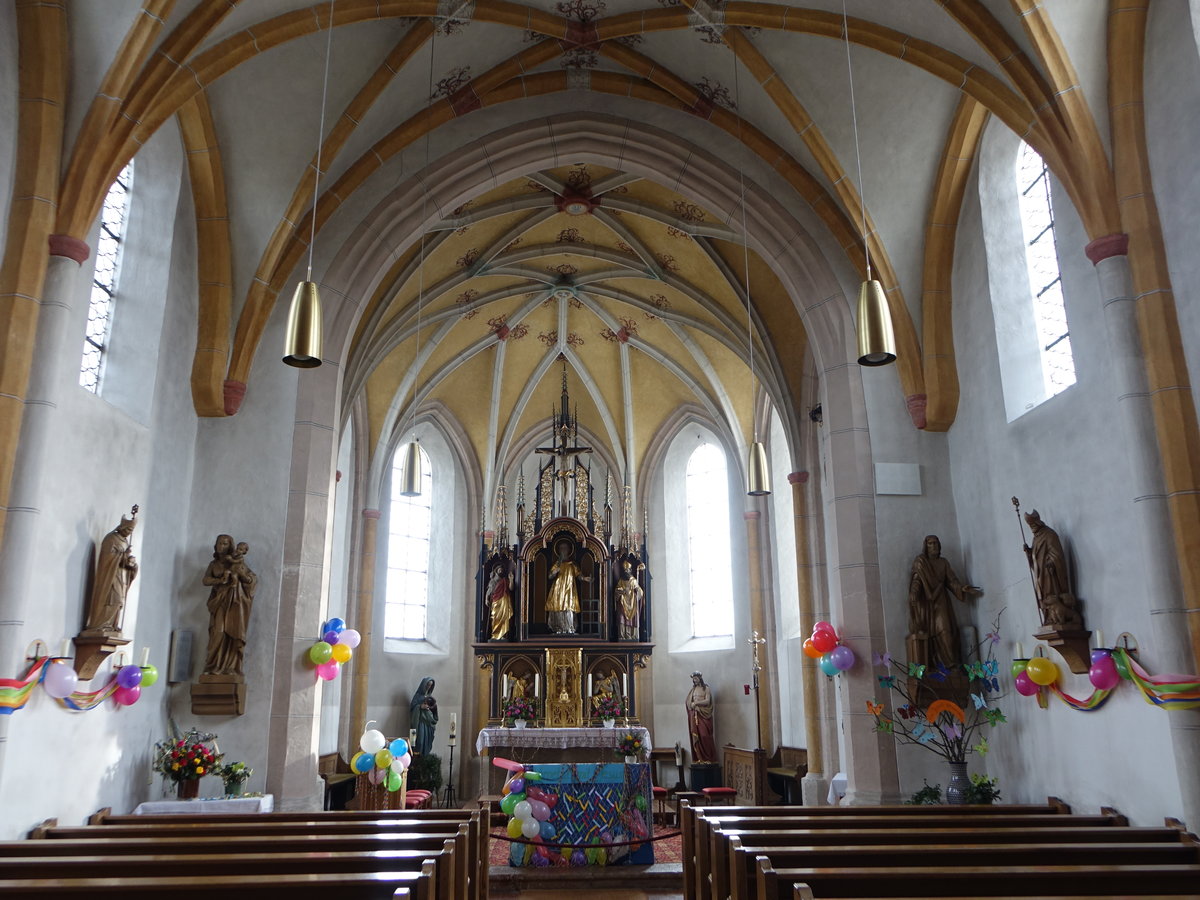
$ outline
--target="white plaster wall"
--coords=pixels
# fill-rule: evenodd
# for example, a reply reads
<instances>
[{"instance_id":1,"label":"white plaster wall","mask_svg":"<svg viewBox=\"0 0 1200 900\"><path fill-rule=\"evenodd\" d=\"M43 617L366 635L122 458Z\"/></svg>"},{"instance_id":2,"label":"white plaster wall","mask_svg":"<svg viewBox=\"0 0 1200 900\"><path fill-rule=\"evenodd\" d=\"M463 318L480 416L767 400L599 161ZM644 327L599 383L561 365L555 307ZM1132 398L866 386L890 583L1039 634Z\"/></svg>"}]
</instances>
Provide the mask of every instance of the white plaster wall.
<instances>
[{"instance_id":1,"label":"white plaster wall","mask_svg":"<svg viewBox=\"0 0 1200 900\"><path fill-rule=\"evenodd\" d=\"M960 541L949 555L962 574L987 591L976 603L981 627L1004 609L999 657L1002 673L1010 660L1014 639L1031 649L1038 616L1010 497L1019 496L1024 511L1036 507L1063 539L1088 628L1101 627L1111 638L1126 630L1143 637L1143 662L1155 668L1147 603L1140 585L1137 535L1133 530L1123 439L1115 413L1115 390L1105 366L1106 346L1095 276L1082 251L1086 238L1070 203L1059 189L1054 196L1065 299L1077 369L1077 384L1012 422L1006 423L983 243L979 193L966 191L953 276L955 341L962 398L956 421L947 439ZM1166 717L1124 686L1098 713L1078 713L1052 698L1046 711L1010 690L998 702L1009 722L989 731L988 771L998 777L1005 802L1035 802L1055 794L1082 811L1115 805L1136 824L1152 824L1181 811ZM1091 689L1085 675L1072 675L1060 664L1067 693L1086 697Z\"/></svg>"},{"instance_id":2,"label":"white plaster wall","mask_svg":"<svg viewBox=\"0 0 1200 900\"><path fill-rule=\"evenodd\" d=\"M183 156L177 138L169 133L142 151L155 159L153 168L176 193L148 189L132 203L152 203L157 211L128 233L131 252L149 251L168 256L173 277L166 281L131 276L120 286L123 294L140 296L151 289L159 299L161 332L144 335L154 368L146 374L151 400L147 425L136 421L104 400L72 384L60 407L46 461L52 486L40 502L38 553L29 590L39 600L28 608L27 639L42 638L57 653L63 640L79 632L97 544L134 502L142 504L132 546L141 566L125 611L124 629L132 654L147 646L162 675L134 707L117 709L110 701L87 713L65 711L39 690L10 723L8 751L0 781L0 807L9 812L0 828L5 838L16 838L46 817L55 816L64 824L78 824L102 805L126 813L139 801L159 794L149 766L153 741L165 736L167 688L165 674L175 579L182 563L180 545L189 510L187 493L178 487L190 483L196 422L189 396L190 353L157 353L157 346L189 346L193 339L196 308L194 269L194 216L188 196L177 193ZM82 266L73 297L74 323L68 339L72 348L81 347L91 266ZM28 791L29 773L45 771L49 754L72 754L70 777L42 779L42 790ZM78 369L79 353L64 352L58 362L68 376ZM105 685L113 667L106 662L86 689ZM118 357L111 363L116 370L129 361Z\"/></svg>"},{"instance_id":3,"label":"white plaster wall","mask_svg":"<svg viewBox=\"0 0 1200 900\"><path fill-rule=\"evenodd\" d=\"M466 674L475 668L470 646L474 621L474 578L476 545L468 537L475 519L468 508L465 474L447 439L431 424L419 421L413 429L431 462L433 477L431 553L428 606L428 642L416 642L404 653L387 648L383 637L387 578L387 551L390 514L390 464L381 490L375 582L374 637L366 716L389 737L407 737L410 727L410 701L423 677L434 677L439 719L432 751L442 757L444 779L448 773L448 739L451 714L457 715L460 741L456 749L456 779L470 769L464 756L475 740L467 724L465 691L474 689ZM357 751L357 735L350 735L351 752Z\"/></svg>"},{"instance_id":4,"label":"white plaster wall","mask_svg":"<svg viewBox=\"0 0 1200 900\"><path fill-rule=\"evenodd\" d=\"M778 707L778 726L774 731L775 743L796 747L805 747L805 713L800 682L800 667L802 656L803 624L800 620L796 562L794 508L792 498L792 487L786 478L793 469L781 421L777 415L771 415L769 435L769 450L773 492L770 498L770 540L775 551L770 554L775 611L774 646L775 667L770 679Z\"/></svg>"},{"instance_id":5,"label":"white plaster wall","mask_svg":"<svg viewBox=\"0 0 1200 900\"><path fill-rule=\"evenodd\" d=\"M684 703L691 688L691 672L700 670L714 694L715 740L718 748L730 743L742 747L756 747L755 698L744 693L743 685L751 681L750 634L746 529L741 515L747 504L739 461L731 455L730 444L696 421L683 424L664 455L662 465L649 479L650 536L648 541L650 569L655 575L653 622L656 647L653 659L653 745L667 747L681 741L691 761L689 736ZM684 650L690 633L685 484L686 464L697 443L697 433L725 449L729 475L729 507L733 581L734 631L731 643L722 649Z\"/></svg>"},{"instance_id":6,"label":"white plaster wall","mask_svg":"<svg viewBox=\"0 0 1200 900\"><path fill-rule=\"evenodd\" d=\"M336 482L327 617L342 617L347 623L347 627L362 631L353 617L354 601L349 592L351 558L351 536L355 519L361 520L361 511L352 509L353 487L355 483L353 435L353 427L348 425L344 430L336 464L340 477ZM321 717L318 754L337 752L340 741L340 714L343 709L349 710L354 661L352 657L349 668L345 668L335 683L325 685L322 691L320 713Z\"/></svg>"},{"instance_id":7,"label":"white plaster wall","mask_svg":"<svg viewBox=\"0 0 1200 900\"><path fill-rule=\"evenodd\" d=\"M5 247L8 233L8 218L11 205L16 152L18 101L18 70L16 17L14 4L7 4L0 8L0 122L11 123L0 131L0 247Z\"/></svg>"}]
</instances>

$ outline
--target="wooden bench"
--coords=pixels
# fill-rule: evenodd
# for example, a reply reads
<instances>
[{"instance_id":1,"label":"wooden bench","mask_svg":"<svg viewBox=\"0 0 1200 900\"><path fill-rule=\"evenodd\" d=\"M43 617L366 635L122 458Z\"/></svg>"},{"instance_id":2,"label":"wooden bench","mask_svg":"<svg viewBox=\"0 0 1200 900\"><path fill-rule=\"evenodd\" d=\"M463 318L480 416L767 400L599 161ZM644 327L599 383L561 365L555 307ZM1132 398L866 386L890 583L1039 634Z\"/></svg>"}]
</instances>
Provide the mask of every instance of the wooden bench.
<instances>
[{"instance_id":1,"label":"wooden bench","mask_svg":"<svg viewBox=\"0 0 1200 900\"><path fill-rule=\"evenodd\" d=\"M782 803L786 805L802 803L801 779L808 773L807 749L780 745L767 763L767 775L769 787L781 796Z\"/></svg>"},{"instance_id":2,"label":"wooden bench","mask_svg":"<svg viewBox=\"0 0 1200 900\"><path fill-rule=\"evenodd\" d=\"M883 846L865 845L763 847L743 845L736 837L731 842L728 888L720 888L714 883L714 895L726 900L748 900L756 896L756 868L759 860L768 859L775 869L799 867L864 869L918 866L960 868L998 866L1070 865L1075 866L1169 864L1200 864L1200 856L1195 845L1180 841L1152 843L1065 843L1045 845L1036 843L974 844L944 844L931 841L912 842L915 837L926 838L922 834L909 836L910 843Z\"/></svg>"},{"instance_id":3,"label":"wooden bench","mask_svg":"<svg viewBox=\"0 0 1200 900\"><path fill-rule=\"evenodd\" d=\"M794 900L796 884L806 885L813 897L826 898L891 897L936 898L955 896L1024 898L1046 892L1067 896L1096 898L1118 895L1138 896L1146 894L1195 896L1200 882L1200 864L1070 866L1066 865L1031 865L967 867L917 866L866 868L775 868L766 856L757 859L756 900Z\"/></svg>"},{"instance_id":4,"label":"wooden bench","mask_svg":"<svg viewBox=\"0 0 1200 900\"><path fill-rule=\"evenodd\" d=\"M338 752L318 756L318 773L324 783L324 809L328 811L332 809L345 809L347 802L353 798L356 775Z\"/></svg>"}]
</instances>

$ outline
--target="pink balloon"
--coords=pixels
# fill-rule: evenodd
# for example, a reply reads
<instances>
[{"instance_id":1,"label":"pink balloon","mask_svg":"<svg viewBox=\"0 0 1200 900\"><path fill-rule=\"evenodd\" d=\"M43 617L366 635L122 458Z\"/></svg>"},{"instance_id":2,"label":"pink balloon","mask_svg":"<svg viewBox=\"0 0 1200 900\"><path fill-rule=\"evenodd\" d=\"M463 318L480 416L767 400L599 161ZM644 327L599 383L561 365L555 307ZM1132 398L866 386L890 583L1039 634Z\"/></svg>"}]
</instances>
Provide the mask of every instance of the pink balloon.
<instances>
[{"instance_id":1,"label":"pink balloon","mask_svg":"<svg viewBox=\"0 0 1200 900\"><path fill-rule=\"evenodd\" d=\"M412 757L411 752L403 754L400 758L401 762L404 768L407 769L411 767L412 761Z\"/></svg>"},{"instance_id":2,"label":"pink balloon","mask_svg":"<svg viewBox=\"0 0 1200 900\"><path fill-rule=\"evenodd\" d=\"M524 768L523 764L501 757L494 757L492 760L493 765L514 772L524 772Z\"/></svg>"},{"instance_id":3,"label":"pink balloon","mask_svg":"<svg viewBox=\"0 0 1200 900\"><path fill-rule=\"evenodd\" d=\"M139 684L131 687L118 687L113 694L113 699L118 705L125 706L130 706L137 702L140 697L141 689Z\"/></svg>"},{"instance_id":4,"label":"pink balloon","mask_svg":"<svg viewBox=\"0 0 1200 900\"><path fill-rule=\"evenodd\" d=\"M64 699L76 690L78 685L78 678L72 666L64 662L56 661L47 666L43 680L43 686L49 695L56 699Z\"/></svg>"},{"instance_id":5,"label":"pink balloon","mask_svg":"<svg viewBox=\"0 0 1200 900\"><path fill-rule=\"evenodd\" d=\"M383 783L387 776L388 770L384 769L374 768L368 774L368 778L371 783L377 785Z\"/></svg>"},{"instance_id":6,"label":"pink balloon","mask_svg":"<svg viewBox=\"0 0 1200 900\"><path fill-rule=\"evenodd\" d=\"M834 629L831 623L827 621L819 621L814 625L812 634L815 636L818 633L824 631L834 632Z\"/></svg>"},{"instance_id":7,"label":"pink balloon","mask_svg":"<svg viewBox=\"0 0 1200 900\"><path fill-rule=\"evenodd\" d=\"M330 681L337 677L339 670L339 664L334 660L330 660L317 666L316 669L317 674L322 680Z\"/></svg>"},{"instance_id":8,"label":"pink balloon","mask_svg":"<svg viewBox=\"0 0 1200 900\"><path fill-rule=\"evenodd\" d=\"M1027 672L1023 671L1015 678L1015 686L1017 691L1023 696L1034 696L1038 691L1038 685L1032 681Z\"/></svg>"},{"instance_id":9,"label":"pink balloon","mask_svg":"<svg viewBox=\"0 0 1200 900\"><path fill-rule=\"evenodd\" d=\"M546 803L538 800L529 800L531 808L531 813L534 820L541 821L546 821L550 816L551 812Z\"/></svg>"},{"instance_id":10,"label":"pink balloon","mask_svg":"<svg viewBox=\"0 0 1200 900\"><path fill-rule=\"evenodd\" d=\"M361 641L361 635L357 630L351 629L345 629L340 635L340 642L352 649L357 648Z\"/></svg>"},{"instance_id":11,"label":"pink balloon","mask_svg":"<svg viewBox=\"0 0 1200 900\"><path fill-rule=\"evenodd\" d=\"M1110 655L1106 655L1092 664L1089 671L1089 678L1094 687L1100 690L1110 690L1120 682L1120 676L1115 663Z\"/></svg>"}]
</instances>

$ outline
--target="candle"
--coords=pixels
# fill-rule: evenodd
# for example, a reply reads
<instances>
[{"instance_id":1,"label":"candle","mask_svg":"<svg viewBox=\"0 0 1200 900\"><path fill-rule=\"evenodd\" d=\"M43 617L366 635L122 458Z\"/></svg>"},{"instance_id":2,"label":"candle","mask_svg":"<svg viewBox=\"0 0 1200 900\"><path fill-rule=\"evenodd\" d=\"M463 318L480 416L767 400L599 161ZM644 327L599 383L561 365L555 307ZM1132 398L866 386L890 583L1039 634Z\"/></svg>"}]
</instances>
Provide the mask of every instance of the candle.
<instances>
[{"instance_id":1,"label":"candle","mask_svg":"<svg viewBox=\"0 0 1200 900\"><path fill-rule=\"evenodd\" d=\"M535 672L534 681L534 697L536 698L540 696L540 674Z\"/></svg>"},{"instance_id":2,"label":"candle","mask_svg":"<svg viewBox=\"0 0 1200 900\"><path fill-rule=\"evenodd\" d=\"M1015 647L1014 654L1014 659L1025 659L1025 657L1022 645L1020 642L1016 642L1014 646Z\"/></svg>"},{"instance_id":3,"label":"candle","mask_svg":"<svg viewBox=\"0 0 1200 900\"><path fill-rule=\"evenodd\" d=\"M1105 648L1103 632L1101 629L1097 629L1094 633L1095 637L1096 647L1101 649Z\"/></svg>"},{"instance_id":4,"label":"candle","mask_svg":"<svg viewBox=\"0 0 1200 900\"><path fill-rule=\"evenodd\" d=\"M593 677L592 673L589 673L587 682L588 688L588 695L589 697L593 696Z\"/></svg>"},{"instance_id":5,"label":"candle","mask_svg":"<svg viewBox=\"0 0 1200 900\"><path fill-rule=\"evenodd\" d=\"M411 728L410 729L409 734L409 738L410 752L415 752L416 734L416 730Z\"/></svg>"},{"instance_id":6,"label":"candle","mask_svg":"<svg viewBox=\"0 0 1200 900\"><path fill-rule=\"evenodd\" d=\"M509 676L505 673L502 677L502 694L505 699L509 696Z\"/></svg>"},{"instance_id":7,"label":"candle","mask_svg":"<svg viewBox=\"0 0 1200 900\"><path fill-rule=\"evenodd\" d=\"M456 733L456 713L452 712L450 720L450 734L452 738Z\"/></svg>"},{"instance_id":8,"label":"candle","mask_svg":"<svg viewBox=\"0 0 1200 900\"><path fill-rule=\"evenodd\" d=\"M140 665L143 668L148 666L149 662L149 658L150 648L147 646L142 648L142 653Z\"/></svg>"},{"instance_id":9,"label":"candle","mask_svg":"<svg viewBox=\"0 0 1200 900\"><path fill-rule=\"evenodd\" d=\"M622 693L624 697L628 698L628 686L627 673L622 673Z\"/></svg>"},{"instance_id":10,"label":"candle","mask_svg":"<svg viewBox=\"0 0 1200 900\"><path fill-rule=\"evenodd\" d=\"M59 656L62 658L67 658L69 655L69 651L70 639L64 639L62 643Z\"/></svg>"}]
</instances>

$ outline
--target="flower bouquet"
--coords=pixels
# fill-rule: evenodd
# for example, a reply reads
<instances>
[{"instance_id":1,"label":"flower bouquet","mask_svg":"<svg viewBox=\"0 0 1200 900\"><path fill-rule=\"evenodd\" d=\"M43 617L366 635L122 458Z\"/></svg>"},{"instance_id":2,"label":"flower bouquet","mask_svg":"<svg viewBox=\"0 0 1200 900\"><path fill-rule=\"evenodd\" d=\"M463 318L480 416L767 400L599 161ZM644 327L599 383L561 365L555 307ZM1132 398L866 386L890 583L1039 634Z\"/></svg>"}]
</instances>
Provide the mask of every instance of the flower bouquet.
<instances>
[{"instance_id":1,"label":"flower bouquet","mask_svg":"<svg viewBox=\"0 0 1200 900\"><path fill-rule=\"evenodd\" d=\"M632 733L627 733L621 737L616 749L616 754L627 758L632 757L640 761L643 754L644 745L641 739Z\"/></svg>"},{"instance_id":2,"label":"flower bouquet","mask_svg":"<svg viewBox=\"0 0 1200 900\"><path fill-rule=\"evenodd\" d=\"M163 775L164 779L175 782L180 798L197 796L199 779L214 772L214 768L223 756L216 747L216 735L192 729L179 738L158 742L155 746L154 770Z\"/></svg>"},{"instance_id":3,"label":"flower bouquet","mask_svg":"<svg viewBox=\"0 0 1200 900\"><path fill-rule=\"evenodd\" d=\"M603 720L614 719L623 715L624 711L621 698L610 695L604 695L600 697L595 706L595 716Z\"/></svg>"},{"instance_id":4,"label":"flower bouquet","mask_svg":"<svg viewBox=\"0 0 1200 900\"><path fill-rule=\"evenodd\" d=\"M503 716L507 719L514 721L531 721L536 719L537 711L535 703L526 697L514 697L509 700L503 710Z\"/></svg>"},{"instance_id":5,"label":"flower bouquet","mask_svg":"<svg viewBox=\"0 0 1200 900\"><path fill-rule=\"evenodd\" d=\"M234 762L219 767L215 771L221 778L223 782L226 796L241 796L245 783L253 773L252 769L242 762Z\"/></svg>"}]
</instances>

